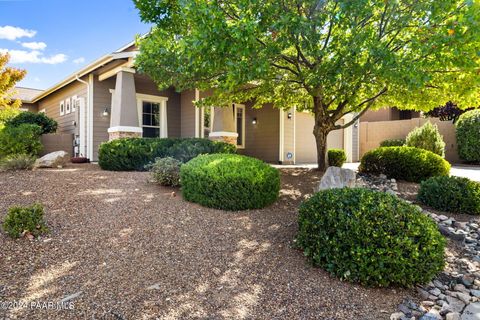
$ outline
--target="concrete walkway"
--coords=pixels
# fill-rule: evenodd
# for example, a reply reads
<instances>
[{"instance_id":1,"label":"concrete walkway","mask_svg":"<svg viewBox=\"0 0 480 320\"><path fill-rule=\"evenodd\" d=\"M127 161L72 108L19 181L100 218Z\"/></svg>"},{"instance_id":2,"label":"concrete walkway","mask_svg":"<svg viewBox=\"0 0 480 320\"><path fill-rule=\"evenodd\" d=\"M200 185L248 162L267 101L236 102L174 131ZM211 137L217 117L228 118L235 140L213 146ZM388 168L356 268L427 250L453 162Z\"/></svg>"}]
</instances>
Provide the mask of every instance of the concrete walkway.
<instances>
[{"instance_id":1,"label":"concrete walkway","mask_svg":"<svg viewBox=\"0 0 480 320\"><path fill-rule=\"evenodd\" d=\"M480 166L452 165L451 172L450 172L452 176L465 177L475 181L480 181ZM303 164L299 165L274 165L274 167L279 168L305 168L312 169L316 168L316 164ZM355 163L345 163L342 167L358 171L359 162Z\"/></svg>"}]
</instances>

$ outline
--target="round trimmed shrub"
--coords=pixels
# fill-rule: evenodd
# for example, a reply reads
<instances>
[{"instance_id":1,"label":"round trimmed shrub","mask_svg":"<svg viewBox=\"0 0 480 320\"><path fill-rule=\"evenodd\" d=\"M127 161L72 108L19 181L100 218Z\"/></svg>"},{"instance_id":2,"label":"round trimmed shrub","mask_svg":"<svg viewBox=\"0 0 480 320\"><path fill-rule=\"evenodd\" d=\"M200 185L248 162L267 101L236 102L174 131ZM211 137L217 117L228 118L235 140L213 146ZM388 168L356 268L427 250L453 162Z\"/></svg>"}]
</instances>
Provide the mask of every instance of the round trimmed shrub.
<instances>
[{"instance_id":1,"label":"round trimmed shrub","mask_svg":"<svg viewBox=\"0 0 480 320\"><path fill-rule=\"evenodd\" d=\"M445 142L443 141L443 137L440 133L437 125L429 122L426 122L423 126L413 129L408 135L406 139L406 146L419 148L430 151L442 157L446 156L445 155Z\"/></svg>"},{"instance_id":2,"label":"round trimmed shrub","mask_svg":"<svg viewBox=\"0 0 480 320\"><path fill-rule=\"evenodd\" d=\"M180 185L180 169L182 162L170 157L164 158L157 158L155 162L147 167L149 168L153 181L163 186L169 186L176 187Z\"/></svg>"},{"instance_id":3,"label":"round trimmed shrub","mask_svg":"<svg viewBox=\"0 0 480 320\"><path fill-rule=\"evenodd\" d=\"M424 204L436 209L446 211L457 213L474 214L480 214L480 183L470 180L466 178L441 176L443 177L433 177L421 183L420 189L418 195L418 200Z\"/></svg>"},{"instance_id":4,"label":"round trimmed shrub","mask_svg":"<svg viewBox=\"0 0 480 320\"><path fill-rule=\"evenodd\" d=\"M434 176L448 176L450 169L450 163L440 156L429 151L417 148L403 146L405 147L381 147L365 153L361 160L359 171L363 173L377 174L384 174L390 178L414 182L420 182Z\"/></svg>"},{"instance_id":5,"label":"round trimmed shrub","mask_svg":"<svg viewBox=\"0 0 480 320\"><path fill-rule=\"evenodd\" d=\"M456 136L458 148L458 153L460 158L468 162L472 162L476 163L480 162L480 110L473 110L465 113L461 115L459 119L456 123Z\"/></svg>"},{"instance_id":6,"label":"round trimmed shrub","mask_svg":"<svg viewBox=\"0 0 480 320\"><path fill-rule=\"evenodd\" d=\"M385 140L380 143L380 147L385 147L400 146L404 146L406 142L406 140L404 139L389 139Z\"/></svg>"},{"instance_id":7,"label":"round trimmed shrub","mask_svg":"<svg viewBox=\"0 0 480 320\"><path fill-rule=\"evenodd\" d=\"M328 162L329 166L331 166L342 167L344 163L345 163L347 159L345 151L342 149L331 149L329 150L328 151Z\"/></svg>"},{"instance_id":8,"label":"round trimmed shrub","mask_svg":"<svg viewBox=\"0 0 480 320\"><path fill-rule=\"evenodd\" d=\"M275 202L278 197L280 186L280 178L278 170L260 160L246 156L230 154L214 154L210 155L201 155L181 166L181 179L183 196L187 200L208 207L227 210L239 210L263 208Z\"/></svg>"},{"instance_id":9,"label":"round trimmed shrub","mask_svg":"<svg viewBox=\"0 0 480 320\"><path fill-rule=\"evenodd\" d=\"M328 189L315 194L309 199L301 204L299 211L299 230L296 240L297 244L312 263L341 278L352 282L356 282L369 286L411 286L418 283L426 283L444 268L444 250L446 242L438 230L436 223L421 212L419 208L390 194L359 188Z\"/></svg>"}]
</instances>

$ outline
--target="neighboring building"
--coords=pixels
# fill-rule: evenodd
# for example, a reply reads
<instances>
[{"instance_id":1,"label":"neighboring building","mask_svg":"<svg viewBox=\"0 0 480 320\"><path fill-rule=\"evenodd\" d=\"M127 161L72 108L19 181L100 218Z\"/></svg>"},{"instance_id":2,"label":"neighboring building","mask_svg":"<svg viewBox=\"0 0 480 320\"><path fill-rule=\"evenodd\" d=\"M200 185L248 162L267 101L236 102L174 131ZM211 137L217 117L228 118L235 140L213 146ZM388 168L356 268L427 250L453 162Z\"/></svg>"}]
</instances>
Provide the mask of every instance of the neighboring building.
<instances>
[{"instance_id":1,"label":"neighboring building","mask_svg":"<svg viewBox=\"0 0 480 320\"><path fill-rule=\"evenodd\" d=\"M37 112L37 105L31 102L33 98L37 96L43 92L43 90L21 87L15 87L13 94L13 98L21 100L22 104L21 110L26 111Z\"/></svg>"},{"instance_id":2,"label":"neighboring building","mask_svg":"<svg viewBox=\"0 0 480 320\"><path fill-rule=\"evenodd\" d=\"M316 145L313 133L314 118L309 114L294 110L284 111L267 104L262 109L252 109L251 103L235 104L220 108L196 108L193 103L209 94L198 90L178 92L173 87L160 92L151 78L136 72L133 62L138 50L131 42L126 46L97 60L48 89L23 102L31 108L44 113L56 120L59 125L58 133L73 135L72 154L85 156L94 161L98 161L98 149L102 142L122 137L202 137L234 143L238 146L239 153L259 158L272 163L316 163ZM329 148L345 148L349 161L357 161L359 152L358 125L342 130L331 132L328 141Z\"/></svg>"},{"instance_id":3,"label":"neighboring building","mask_svg":"<svg viewBox=\"0 0 480 320\"><path fill-rule=\"evenodd\" d=\"M416 111L406 110L400 110L394 107L390 108L385 108L377 110L368 110L365 114L360 117L360 122L367 122L386 121L403 120L407 120L421 117L421 113Z\"/></svg>"}]
</instances>

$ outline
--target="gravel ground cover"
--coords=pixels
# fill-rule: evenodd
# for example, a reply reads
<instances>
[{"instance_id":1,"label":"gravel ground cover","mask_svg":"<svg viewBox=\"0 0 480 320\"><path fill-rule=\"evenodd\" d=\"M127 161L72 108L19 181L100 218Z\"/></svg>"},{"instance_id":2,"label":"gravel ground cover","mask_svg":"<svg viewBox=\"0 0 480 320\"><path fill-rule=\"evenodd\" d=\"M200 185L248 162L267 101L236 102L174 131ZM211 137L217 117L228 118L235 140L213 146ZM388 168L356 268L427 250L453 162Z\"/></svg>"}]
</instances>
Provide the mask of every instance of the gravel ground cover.
<instances>
[{"instance_id":1,"label":"gravel ground cover","mask_svg":"<svg viewBox=\"0 0 480 320\"><path fill-rule=\"evenodd\" d=\"M0 232L0 319L261 319L388 319L402 299L409 295L415 296L414 290L365 288L340 281L318 268L311 267L301 253L292 246L297 227L297 205L313 188L320 178L318 172L301 169L282 169L281 199L266 209L239 212L228 212L201 207L183 200L178 189L165 188L148 183L148 173L100 171L96 165L72 165L64 169L0 173L0 221L10 206L39 202L45 204L47 221L52 233L32 241L25 239L13 240ZM62 301L72 310L56 310L42 302L56 303Z\"/></svg>"}]
</instances>

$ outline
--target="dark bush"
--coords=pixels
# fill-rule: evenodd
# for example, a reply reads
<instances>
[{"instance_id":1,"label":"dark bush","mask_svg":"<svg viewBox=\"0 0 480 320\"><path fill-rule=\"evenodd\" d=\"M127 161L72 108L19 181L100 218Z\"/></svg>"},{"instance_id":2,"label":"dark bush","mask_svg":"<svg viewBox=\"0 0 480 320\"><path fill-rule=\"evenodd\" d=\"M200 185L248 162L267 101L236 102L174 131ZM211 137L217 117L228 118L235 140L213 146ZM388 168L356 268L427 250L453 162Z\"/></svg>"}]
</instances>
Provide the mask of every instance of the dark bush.
<instances>
[{"instance_id":1,"label":"dark bush","mask_svg":"<svg viewBox=\"0 0 480 320\"><path fill-rule=\"evenodd\" d=\"M13 238L17 238L21 236L25 233L29 233L35 236L48 232L48 228L47 228L43 218L44 210L42 205L38 204L35 204L29 207L13 207L9 209L4 221L3 225L3 229Z\"/></svg>"},{"instance_id":2,"label":"dark bush","mask_svg":"<svg viewBox=\"0 0 480 320\"><path fill-rule=\"evenodd\" d=\"M427 283L444 268L444 250L446 241L439 232L435 222L422 213L420 209L392 195L361 188L329 189L318 193L300 205L299 213L299 230L296 240L297 245L304 250L304 253L315 266L319 266L340 278L370 286L411 286L418 283Z\"/></svg>"},{"instance_id":3,"label":"dark bush","mask_svg":"<svg viewBox=\"0 0 480 320\"><path fill-rule=\"evenodd\" d=\"M442 177L433 177L421 183L420 189L418 195L418 200L423 203L435 209L457 213L474 214L480 214L480 183L470 180L466 178L441 176Z\"/></svg>"},{"instance_id":4,"label":"dark bush","mask_svg":"<svg viewBox=\"0 0 480 320\"><path fill-rule=\"evenodd\" d=\"M181 180L183 196L187 200L208 207L227 210L240 210L262 208L275 202L278 197L280 186L280 179L278 170L260 160L244 156L231 154L215 154L211 155L201 155L181 166Z\"/></svg>"},{"instance_id":5,"label":"dark bush","mask_svg":"<svg viewBox=\"0 0 480 320\"><path fill-rule=\"evenodd\" d=\"M10 126L17 127L23 124L35 124L41 127L41 134L55 133L57 129L58 124L55 120L45 115L45 113L21 112L16 116L10 119L6 122L6 126Z\"/></svg>"},{"instance_id":6,"label":"dark bush","mask_svg":"<svg viewBox=\"0 0 480 320\"><path fill-rule=\"evenodd\" d=\"M174 144L167 152L167 156L171 157L185 163L189 161L197 156L201 154L230 153L236 153L236 147L231 144L220 142L214 142L210 140L206 139L196 138L190 138L188 139L182 139L178 141L180 142Z\"/></svg>"},{"instance_id":7,"label":"dark bush","mask_svg":"<svg viewBox=\"0 0 480 320\"><path fill-rule=\"evenodd\" d=\"M165 186L169 186L176 187L180 185L180 168L183 162L170 157L164 158L157 158L155 162L147 167L151 173L152 178L155 183Z\"/></svg>"},{"instance_id":8,"label":"dark bush","mask_svg":"<svg viewBox=\"0 0 480 320\"><path fill-rule=\"evenodd\" d=\"M461 115L459 119L456 123L456 136L458 147L458 153L460 158L468 162L479 163L480 161L480 110L475 110L469 111Z\"/></svg>"},{"instance_id":9,"label":"dark bush","mask_svg":"<svg viewBox=\"0 0 480 320\"><path fill-rule=\"evenodd\" d=\"M43 147L40 141L41 128L37 125L29 124L23 124L17 127L7 126L0 130L0 158L17 155L19 154L26 155L36 156Z\"/></svg>"},{"instance_id":10,"label":"dark bush","mask_svg":"<svg viewBox=\"0 0 480 320\"><path fill-rule=\"evenodd\" d=\"M412 147L405 147L383 147L372 150L364 154L361 160L359 171L363 173L377 174L384 174L391 178L415 182L419 182L427 179L433 176L445 176L449 175L450 165L445 159L429 151Z\"/></svg>"},{"instance_id":11,"label":"dark bush","mask_svg":"<svg viewBox=\"0 0 480 320\"><path fill-rule=\"evenodd\" d=\"M163 158L169 156L181 161L186 159L190 159L200 154L207 153L222 153L220 152L231 153L236 151L235 146L220 142L216 142L205 139L185 138L187 139L171 138L124 138L102 143L99 150L99 164L102 169L116 171L140 171L145 170L145 166L155 161L156 158Z\"/></svg>"},{"instance_id":12,"label":"dark bush","mask_svg":"<svg viewBox=\"0 0 480 320\"><path fill-rule=\"evenodd\" d=\"M332 149L328 150L328 162L329 166L333 166L340 167L345 163L347 159L345 151L342 149Z\"/></svg>"},{"instance_id":13,"label":"dark bush","mask_svg":"<svg viewBox=\"0 0 480 320\"><path fill-rule=\"evenodd\" d=\"M404 139L389 139L385 140L380 143L380 147L387 147L400 146L404 146L406 142L406 140Z\"/></svg>"}]
</instances>

